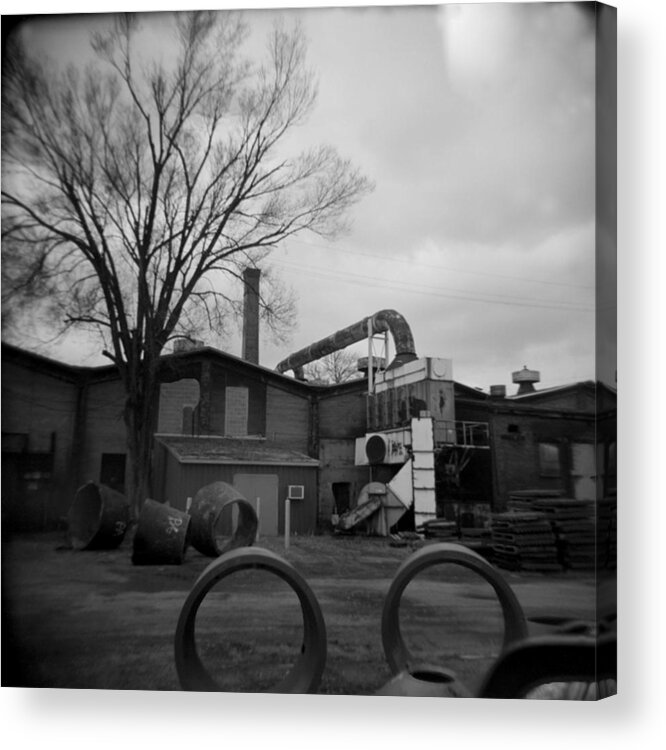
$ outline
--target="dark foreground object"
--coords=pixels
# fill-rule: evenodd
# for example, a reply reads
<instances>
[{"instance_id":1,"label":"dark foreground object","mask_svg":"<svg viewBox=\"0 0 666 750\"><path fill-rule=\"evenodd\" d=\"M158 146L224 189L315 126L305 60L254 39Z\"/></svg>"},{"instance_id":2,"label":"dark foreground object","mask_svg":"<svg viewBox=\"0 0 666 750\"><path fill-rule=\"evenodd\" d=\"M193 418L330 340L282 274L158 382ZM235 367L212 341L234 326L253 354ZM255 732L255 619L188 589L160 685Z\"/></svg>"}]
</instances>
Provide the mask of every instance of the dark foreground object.
<instances>
[{"instance_id":1,"label":"dark foreground object","mask_svg":"<svg viewBox=\"0 0 666 750\"><path fill-rule=\"evenodd\" d=\"M85 550L115 549L122 543L129 521L129 505L124 495L106 486L89 482L78 490L67 515L69 541L74 549Z\"/></svg>"}]
</instances>

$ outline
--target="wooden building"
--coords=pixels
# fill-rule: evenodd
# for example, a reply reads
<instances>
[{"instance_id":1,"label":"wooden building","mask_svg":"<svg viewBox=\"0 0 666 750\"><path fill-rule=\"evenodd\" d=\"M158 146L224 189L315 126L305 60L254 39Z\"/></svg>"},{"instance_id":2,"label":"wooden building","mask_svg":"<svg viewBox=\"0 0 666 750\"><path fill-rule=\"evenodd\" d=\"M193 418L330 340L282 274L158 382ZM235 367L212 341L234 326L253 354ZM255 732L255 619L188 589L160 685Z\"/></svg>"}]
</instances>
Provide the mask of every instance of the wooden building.
<instances>
[{"instance_id":1,"label":"wooden building","mask_svg":"<svg viewBox=\"0 0 666 750\"><path fill-rule=\"evenodd\" d=\"M317 526L317 511L318 461L303 454L262 438L246 439L218 437L157 436L154 459L154 495L161 500L181 510L187 510L188 502L200 488L215 482L222 481L234 486L258 510L260 536L274 536L285 532L285 500L290 497L290 528L292 533L301 534L313 533Z\"/></svg>"}]
</instances>

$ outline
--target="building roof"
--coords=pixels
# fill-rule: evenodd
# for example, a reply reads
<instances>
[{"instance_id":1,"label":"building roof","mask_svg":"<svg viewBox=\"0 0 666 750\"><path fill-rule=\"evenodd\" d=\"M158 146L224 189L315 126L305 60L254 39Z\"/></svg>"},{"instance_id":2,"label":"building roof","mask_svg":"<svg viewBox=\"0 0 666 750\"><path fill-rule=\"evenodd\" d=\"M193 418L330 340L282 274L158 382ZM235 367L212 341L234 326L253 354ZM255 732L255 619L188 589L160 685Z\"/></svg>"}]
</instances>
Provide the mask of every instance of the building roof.
<instances>
[{"instance_id":1,"label":"building roof","mask_svg":"<svg viewBox=\"0 0 666 750\"><path fill-rule=\"evenodd\" d=\"M594 381L589 380L541 389L536 389L530 392L505 396L510 400L526 400L528 401L538 399L539 397L557 395L582 388L594 389L595 385Z\"/></svg>"},{"instance_id":2,"label":"building roof","mask_svg":"<svg viewBox=\"0 0 666 750\"><path fill-rule=\"evenodd\" d=\"M179 462L185 464L240 464L311 467L315 468L319 466L319 461L297 451L292 450L274 442L257 437L235 438L201 436L158 435L156 437Z\"/></svg>"},{"instance_id":3,"label":"building roof","mask_svg":"<svg viewBox=\"0 0 666 750\"><path fill-rule=\"evenodd\" d=\"M309 394L314 392L334 394L341 390L354 390L365 385L366 381L362 379L341 384L324 385L299 380L261 365L253 363L214 347L202 346L193 349L176 352L164 352L160 357L160 376L163 382L192 376L192 368L197 368L203 360L218 363L223 366L243 372L252 371L254 375L283 389L303 394ZM46 372L74 382L83 380L96 381L118 378L119 374L115 364L108 364L91 366L83 365L76 365L52 359L27 349L23 349L7 342L2 342L2 360L16 362L29 369Z\"/></svg>"}]
</instances>

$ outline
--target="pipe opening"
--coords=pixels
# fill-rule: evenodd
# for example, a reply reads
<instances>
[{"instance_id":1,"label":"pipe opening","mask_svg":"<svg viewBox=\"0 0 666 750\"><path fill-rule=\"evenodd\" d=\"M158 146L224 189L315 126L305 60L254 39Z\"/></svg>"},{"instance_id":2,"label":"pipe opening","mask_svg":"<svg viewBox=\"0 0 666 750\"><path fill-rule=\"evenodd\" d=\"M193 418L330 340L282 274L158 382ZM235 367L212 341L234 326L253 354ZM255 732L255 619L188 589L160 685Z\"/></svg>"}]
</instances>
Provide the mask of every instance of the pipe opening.
<instances>
[{"instance_id":1,"label":"pipe opening","mask_svg":"<svg viewBox=\"0 0 666 750\"><path fill-rule=\"evenodd\" d=\"M441 684L448 684L454 682L454 677L449 673L433 669L426 668L424 669L417 669L414 671L410 671L410 675L416 679L425 682Z\"/></svg>"},{"instance_id":2,"label":"pipe opening","mask_svg":"<svg viewBox=\"0 0 666 750\"><path fill-rule=\"evenodd\" d=\"M98 487L94 484L90 483L79 489L76 494L69 512L68 526L72 545L76 549L81 549L89 544L99 529L102 510L102 499Z\"/></svg>"}]
</instances>

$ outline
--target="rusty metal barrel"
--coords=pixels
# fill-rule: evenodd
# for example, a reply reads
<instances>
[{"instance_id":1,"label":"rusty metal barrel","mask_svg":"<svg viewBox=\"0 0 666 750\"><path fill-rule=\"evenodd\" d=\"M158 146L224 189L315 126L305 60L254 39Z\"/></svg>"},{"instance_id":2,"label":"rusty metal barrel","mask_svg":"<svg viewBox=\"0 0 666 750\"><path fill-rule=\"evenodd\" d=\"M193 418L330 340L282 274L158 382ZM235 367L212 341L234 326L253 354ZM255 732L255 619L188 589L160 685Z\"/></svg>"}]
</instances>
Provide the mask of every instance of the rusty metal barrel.
<instances>
[{"instance_id":1,"label":"rusty metal barrel","mask_svg":"<svg viewBox=\"0 0 666 750\"><path fill-rule=\"evenodd\" d=\"M129 504L124 495L104 485L89 482L77 491L67 514L68 528L68 537L73 548L79 550L115 549L122 543L129 521Z\"/></svg>"},{"instance_id":2,"label":"rusty metal barrel","mask_svg":"<svg viewBox=\"0 0 666 750\"><path fill-rule=\"evenodd\" d=\"M224 482L216 482L202 488L196 493L189 510L191 516L190 541L193 547L206 556L217 557L231 550L252 545L256 538L258 520L254 507L232 486ZM237 523L233 529L232 511L235 507L237 511Z\"/></svg>"},{"instance_id":3,"label":"rusty metal barrel","mask_svg":"<svg viewBox=\"0 0 666 750\"><path fill-rule=\"evenodd\" d=\"M191 518L187 513L147 498L142 506L134 539L132 561L136 565L163 565L182 564L189 541L188 536Z\"/></svg>"}]
</instances>

